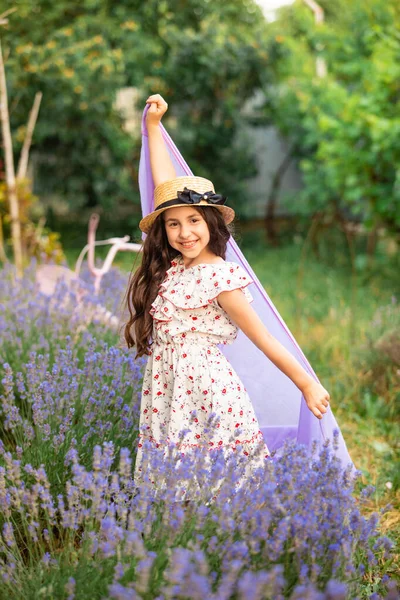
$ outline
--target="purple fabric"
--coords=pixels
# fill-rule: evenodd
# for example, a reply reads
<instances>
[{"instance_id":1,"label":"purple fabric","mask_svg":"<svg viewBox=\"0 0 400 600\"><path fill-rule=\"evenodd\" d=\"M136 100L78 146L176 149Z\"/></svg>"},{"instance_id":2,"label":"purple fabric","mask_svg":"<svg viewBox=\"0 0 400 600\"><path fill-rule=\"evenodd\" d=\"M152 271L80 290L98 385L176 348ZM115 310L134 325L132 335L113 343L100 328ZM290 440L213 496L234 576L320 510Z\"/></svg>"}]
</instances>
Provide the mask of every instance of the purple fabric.
<instances>
[{"instance_id":1,"label":"purple fabric","mask_svg":"<svg viewBox=\"0 0 400 600\"><path fill-rule=\"evenodd\" d=\"M270 450L278 450L286 440L295 440L300 443L310 446L314 440L320 443L332 438L334 429L339 430L339 446L337 454L345 467L352 462L334 416L330 407L321 420L317 419L308 408L301 392L285 374L281 371L240 331L237 340L231 345L220 347L222 351L242 380L252 401L263 435ZM308 361L271 300L232 237L228 245L227 260L236 262L242 266L254 282L248 287L254 299L252 305L271 334L282 343L308 372L318 381L317 377ZM139 171L139 183L143 217L154 209L154 187L150 164L147 131L145 118L148 108L146 104L142 120L142 144ZM162 134L178 176L193 174L169 135L161 123Z\"/></svg>"}]
</instances>

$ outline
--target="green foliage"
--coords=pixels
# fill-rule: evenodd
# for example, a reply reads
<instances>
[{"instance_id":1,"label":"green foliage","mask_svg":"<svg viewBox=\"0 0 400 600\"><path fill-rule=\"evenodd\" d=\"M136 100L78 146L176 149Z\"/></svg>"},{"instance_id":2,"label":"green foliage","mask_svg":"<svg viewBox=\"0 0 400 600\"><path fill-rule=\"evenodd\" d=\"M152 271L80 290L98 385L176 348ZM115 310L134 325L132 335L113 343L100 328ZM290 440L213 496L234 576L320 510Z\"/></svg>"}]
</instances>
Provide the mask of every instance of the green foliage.
<instances>
[{"instance_id":1,"label":"green foliage","mask_svg":"<svg viewBox=\"0 0 400 600\"><path fill-rule=\"evenodd\" d=\"M260 78L269 64L264 41L266 27L259 8L253 0L229 0L223 6L204 0L158 2L154 0L143 2L123 1L117 3L84 1L78 4L64 1L49 5L45 0L39 0L34 5L28 0L21 0L15 13L10 16L10 25L3 35L8 57L6 64L10 97L13 103L12 118L17 152L22 141L26 118L35 90L44 93L34 142L38 175L36 181L38 193L65 195L71 208L101 204L107 209L130 204L139 197L136 183L139 141L123 130L123 116L117 113L114 106L116 91L130 85L138 90L137 108L140 112L149 93L161 92L172 107L166 126L171 130L179 113L174 134L194 170L212 178L220 188L238 200L243 192L242 179L255 173L249 143L235 141L235 135L241 122L240 107L260 84Z\"/></svg>"},{"instance_id":2,"label":"green foliage","mask_svg":"<svg viewBox=\"0 0 400 600\"><path fill-rule=\"evenodd\" d=\"M400 222L399 136L400 10L397 1L367 0L320 2L325 10L325 23L316 26L311 10L300 0L282 10L278 21L267 25L255 0L230 0L221 4L207 0L123 1L115 5L87 0L78 4L20 1L3 35L16 153L22 143L26 119L36 90L44 92L35 138L36 193L64 195L70 208L102 206L106 209L138 206L137 173L139 154L139 130L134 137L124 129L124 117L115 110L116 92L127 85L136 88L139 115L148 94L160 91L171 105L164 122L196 174L209 176L240 213L246 200L246 179L255 175L255 163L250 140L238 134L245 118L240 108L258 89L264 89L265 103L262 117L250 116L255 124L269 120L293 140L293 155L298 158L305 189L296 196L296 210L304 215L315 211L345 215L362 221L369 227L381 224L397 232ZM326 60L328 76L317 78L315 62L318 55Z\"/></svg>"},{"instance_id":3,"label":"green foliage","mask_svg":"<svg viewBox=\"0 0 400 600\"><path fill-rule=\"evenodd\" d=\"M44 218L39 207L39 198L32 193L30 179L19 179L16 184L19 207L19 216L21 227L21 235L23 252L26 260L29 261L33 257L39 260L52 261L58 264L65 262L65 257L60 239L60 234L44 226ZM0 181L0 227L5 226L2 234L5 239L9 238L9 245L11 246L10 232L11 226L11 217L9 210L7 186L4 181ZM40 216L38 224L35 221L37 216Z\"/></svg>"},{"instance_id":4,"label":"green foliage","mask_svg":"<svg viewBox=\"0 0 400 600\"><path fill-rule=\"evenodd\" d=\"M14 104L12 123L15 133L15 152L19 151L18 144L22 143L26 118L34 93L40 89L44 94L34 138L39 192L66 194L72 206L103 204L107 206L132 193L133 185L129 177L128 166L124 164L132 150L132 141L122 129L122 118L112 109L116 90L126 84L126 67L121 44L111 34L117 27L105 12L95 13L83 5L73 10L61 10L63 5L49 7L47 2L36 3L21 2L16 13L10 18L11 24L5 38L9 56L6 64L10 102ZM119 39L123 37L124 30L120 27Z\"/></svg>"},{"instance_id":5,"label":"green foliage","mask_svg":"<svg viewBox=\"0 0 400 600\"><path fill-rule=\"evenodd\" d=\"M299 159L305 188L295 201L299 212L342 212L361 220L369 227L382 223L392 230L397 230L400 224L399 147L400 121L399 115L400 39L399 33L400 13L398 3L393 0L384 3L379 0L357 1L350 3L341 2L333 9L326 3L326 20L323 25L315 26L312 13L300 2L282 12L280 20L273 26L280 31L285 30L285 36L276 36L276 40L282 47L282 58L275 71L277 85L273 94L268 90L267 113L280 129L294 140L295 153ZM325 59L328 73L326 77L316 77L316 59L318 55Z\"/></svg>"}]
</instances>

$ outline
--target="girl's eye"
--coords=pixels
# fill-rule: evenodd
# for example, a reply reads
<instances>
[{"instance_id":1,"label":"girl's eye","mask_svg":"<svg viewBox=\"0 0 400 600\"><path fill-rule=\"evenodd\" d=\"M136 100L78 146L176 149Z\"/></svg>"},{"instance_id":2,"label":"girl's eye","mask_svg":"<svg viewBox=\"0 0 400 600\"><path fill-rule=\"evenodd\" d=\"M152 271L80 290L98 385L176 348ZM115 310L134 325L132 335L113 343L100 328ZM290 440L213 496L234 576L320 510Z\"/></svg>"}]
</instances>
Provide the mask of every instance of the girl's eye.
<instances>
[{"instance_id":1,"label":"girl's eye","mask_svg":"<svg viewBox=\"0 0 400 600\"><path fill-rule=\"evenodd\" d=\"M169 222L168 226L171 227L176 227L178 224L174 222ZM192 218L191 221L192 223L196 223L200 221L200 219L196 218Z\"/></svg>"}]
</instances>

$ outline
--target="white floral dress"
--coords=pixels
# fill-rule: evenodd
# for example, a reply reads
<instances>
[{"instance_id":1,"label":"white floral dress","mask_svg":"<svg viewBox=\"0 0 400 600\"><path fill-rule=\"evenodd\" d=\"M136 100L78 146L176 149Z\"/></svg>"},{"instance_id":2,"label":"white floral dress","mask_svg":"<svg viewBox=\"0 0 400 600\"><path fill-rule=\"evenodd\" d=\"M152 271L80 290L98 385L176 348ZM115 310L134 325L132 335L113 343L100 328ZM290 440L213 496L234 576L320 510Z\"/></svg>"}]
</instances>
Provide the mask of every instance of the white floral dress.
<instances>
[{"instance_id":1,"label":"white floral dress","mask_svg":"<svg viewBox=\"0 0 400 600\"><path fill-rule=\"evenodd\" d=\"M147 438L158 447L162 439L174 442L183 454L201 442L206 443L211 451L216 448L222 448L228 452L241 452L248 457L252 468L258 464L252 455L263 439L251 401L240 379L218 347L218 344L232 344L237 337L238 328L218 303L217 298L220 292L241 289L250 303L253 299L247 287L252 281L241 266L234 262L202 263L185 269L183 258L180 254L171 264L150 311L154 320L153 343L144 374L139 425L140 429L135 470L135 480L140 481L143 439ZM212 411L220 418L212 432L205 433L207 419ZM269 457L269 451L264 442L261 460ZM177 435L182 429L190 430L181 441ZM239 436L232 440L236 428L240 428Z\"/></svg>"}]
</instances>

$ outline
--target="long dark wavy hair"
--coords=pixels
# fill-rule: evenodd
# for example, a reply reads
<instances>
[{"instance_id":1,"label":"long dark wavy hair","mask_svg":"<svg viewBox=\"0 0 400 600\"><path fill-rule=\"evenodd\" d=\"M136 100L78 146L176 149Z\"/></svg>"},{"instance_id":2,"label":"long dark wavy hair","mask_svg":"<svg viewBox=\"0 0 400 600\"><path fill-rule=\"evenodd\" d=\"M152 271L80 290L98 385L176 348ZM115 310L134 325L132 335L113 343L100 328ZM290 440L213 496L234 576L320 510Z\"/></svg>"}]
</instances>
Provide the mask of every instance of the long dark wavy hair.
<instances>
[{"instance_id":1,"label":"long dark wavy hair","mask_svg":"<svg viewBox=\"0 0 400 600\"><path fill-rule=\"evenodd\" d=\"M169 244L164 223L164 212L154 222L143 244L141 266L131 275L126 296L126 306L129 311L130 317L124 328L124 335L129 349L135 345L137 350L136 358L151 353L150 348L152 344L153 319L149 312L152 304L157 297L158 289L165 277L166 271L170 268L172 260L180 253ZM211 252L225 260L227 243L230 237L232 228L226 224L220 211L211 207L199 207L194 207L201 214L207 224L210 235L208 247Z\"/></svg>"}]
</instances>

